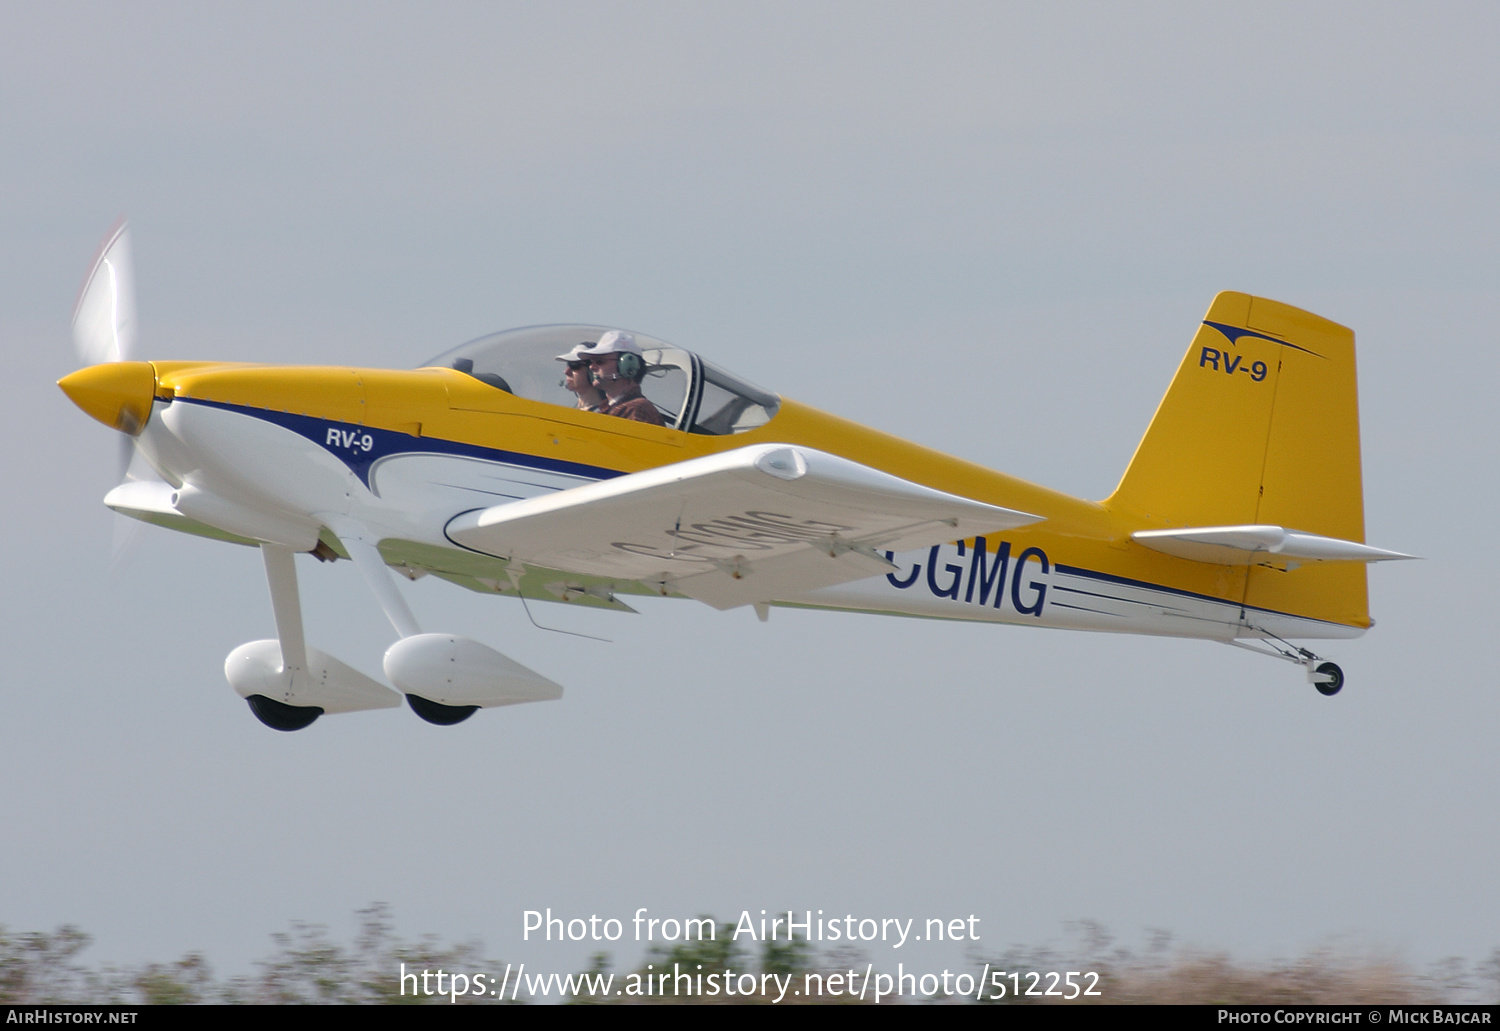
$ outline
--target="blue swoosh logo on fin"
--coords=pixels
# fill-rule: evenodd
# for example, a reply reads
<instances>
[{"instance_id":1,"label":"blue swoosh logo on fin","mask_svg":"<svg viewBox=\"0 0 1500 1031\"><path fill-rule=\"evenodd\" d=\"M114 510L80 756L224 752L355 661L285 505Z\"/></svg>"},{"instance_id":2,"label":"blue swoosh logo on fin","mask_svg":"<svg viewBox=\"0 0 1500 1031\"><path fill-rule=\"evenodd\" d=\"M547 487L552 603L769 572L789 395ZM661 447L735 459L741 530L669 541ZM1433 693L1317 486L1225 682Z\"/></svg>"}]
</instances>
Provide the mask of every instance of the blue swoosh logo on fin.
<instances>
[{"instance_id":1,"label":"blue swoosh logo on fin","mask_svg":"<svg viewBox=\"0 0 1500 1031\"><path fill-rule=\"evenodd\" d=\"M1210 321L1204 320L1202 324L1213 328L1226 337L1232 345L1237 345L1239 339L1247 336L1286 346L1322 358L1326 357L1312 350L1248 329Z\"/></svg>"}]
</instances>

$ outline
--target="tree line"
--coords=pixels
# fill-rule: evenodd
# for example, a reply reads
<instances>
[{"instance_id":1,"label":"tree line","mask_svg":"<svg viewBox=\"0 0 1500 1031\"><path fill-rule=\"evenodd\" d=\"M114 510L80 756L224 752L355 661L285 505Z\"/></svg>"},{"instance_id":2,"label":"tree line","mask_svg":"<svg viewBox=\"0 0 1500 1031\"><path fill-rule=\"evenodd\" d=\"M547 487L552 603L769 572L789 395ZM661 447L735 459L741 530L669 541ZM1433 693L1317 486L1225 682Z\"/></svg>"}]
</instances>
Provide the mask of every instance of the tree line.
<instances>
[{"instance_id":1,"label":"tree line","mask_svg":"<svg viewBox=\"0 0 1500 1031\"><path fill-rule=\"evenodd\" d=\"M77 927L65 926L50 932L11 932L0 925L0 1004L23 1005L57 1003L139 1005L207 1004L487 1004L563 1001L577 1004L772 1003L775 985L823 983L849 969L863 971L870 959L856 949L820 949L804 939L761 942L752 952L733 939L734 924L723 924L716 938L651 948L636 968L615 972L611 954L600 952L568 983L597 985L603 976L621 993L602 997L580 989L570 997L531 998L523 991L477 995L403 993L398 970L499 971L507 965L486 956L480 942L445 943L431 936L408 942L396 934L388 906L376 904L358 912L358 930L351 943L336 942L322 925L299 923L271 936L273 948L252 973L218 977L204 954L193 951L174 961L128 967L90 966L82 958L92 939ZM1227 954L1174 947L1170 934L1149 931L1143 946L1124 946L1098 924L1083 922L1066 926L1063 942L970 957L969 983L976 983L982 969L1023 973L1019 980L1004 979L1004 998L985 991L983 1001L1010 1004L1063 1003L1060 997L1041 994L1024 972L1076 969L1096 971L1098 996L1077 1000L1089 1003L1344 1004L1494 1003L1500 1000L1500 947L1479 963L1453 956L1419 969L1391 958L1343 955L1331 949L1317 949L1292 960L1263 963L1236 962ZM673 969L707 977L745 976L774 990L694 995L627 992L625 985ZM974 997L923 991L884 1001L972 1004ZM780 1003L824 1002L859 1003L850 993L811 999L784 991Z\"/></svg>"}]
</instances>

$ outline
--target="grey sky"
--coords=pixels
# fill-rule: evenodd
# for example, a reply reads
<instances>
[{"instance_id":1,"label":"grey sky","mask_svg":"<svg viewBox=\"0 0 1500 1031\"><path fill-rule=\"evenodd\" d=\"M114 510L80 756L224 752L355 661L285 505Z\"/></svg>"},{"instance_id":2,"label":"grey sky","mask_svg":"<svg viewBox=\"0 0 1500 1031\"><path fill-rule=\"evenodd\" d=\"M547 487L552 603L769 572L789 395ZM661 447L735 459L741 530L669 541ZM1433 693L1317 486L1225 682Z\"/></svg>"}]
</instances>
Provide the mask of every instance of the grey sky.
<instances>
[{"instance_id":1,"label":"grey sky","mask_svg":"<svg viewBox=\"0 0 1500 1031\"><path fill-rule=\"evenodd\" d=\"M1058 937L1064 920L1096 918L1127 939L1161 926L1187 942L1263 957L1333 940L1423 960L1500 946L1493 630L1497 256L1500 222L1499 13L1487 5L807 5L46 5L0 4L0 331L13 385L3 471L11 558L0 632L8 662L0 736L0 923L32 930L74 921L97 936L96 958L135 963L197 948L236 971L294 918L349 931L355 908L388 900L402 933L484 938L489 954L567 971L589 950L521 944L521 910L680 916L790 907L900 917L979 915L986 950ZM424 580L406 592L426 625L476 636L567 686L564 701L486 713L455 729L429 727L404 710L326 719L294 736L263 729L222 679L223 655L273 628L257 555L148 528L111 570L113 438L50 385L73 367L67 316L93 247L117 215L133 219L143 356L406 366L491 329L558 320L620 325L671 340L785 395L1049 486L1096 498L1112 490L1214 291L1244 289L1316 311L1358 331L1368 540L1428 559L1371 570L1372 633L1325 649L1350 676L1338 699L1320 698L1292 667L1214 645L778 610L769 623L684 602L649 605L635 618L536 607L539 620L614 638L609 646L533 630L517 605ZM391 632L355 573L300 565L311 641L372 674ZM888 958L938 967L959 955L932 949Z\"/></svg>"}]
</instances>

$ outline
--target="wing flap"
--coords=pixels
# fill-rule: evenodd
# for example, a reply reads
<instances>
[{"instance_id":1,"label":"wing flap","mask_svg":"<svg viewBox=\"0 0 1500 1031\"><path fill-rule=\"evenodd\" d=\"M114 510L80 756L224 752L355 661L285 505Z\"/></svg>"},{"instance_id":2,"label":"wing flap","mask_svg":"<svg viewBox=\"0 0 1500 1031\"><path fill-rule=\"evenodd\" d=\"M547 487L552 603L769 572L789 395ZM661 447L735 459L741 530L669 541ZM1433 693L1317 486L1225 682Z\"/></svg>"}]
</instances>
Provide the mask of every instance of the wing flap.
<instances>
[{"instance_id":1,"label":"wing flap","mask_svg":"<svg viewBox=\"0 0 1500 1031\"><path fill-rule=\"evenodd\" d=\"M771 444L757 445L459 515L445 528L450 541L477 552L595 576L664 584L721 609L770 600L879 574L890 568L879 550L908 550L1036 523L1041 517L948 494L815 449Z\"/></svg>"},{"instance_id":2,"label":"wing flap","mask_svg":"<svg viewBox=\"0 0 1500 1031\"><path fill-rule=\"evenodd\" d=\"M1242 525L1141 531L1132 534L1132 539L1143 546L1159 552L1190 560L1220 565L1251 565L1270 557L1303 561L1343 561L1368 562L1409 559L1415 556L1372 547L1361 543L1296 531L1273 525Z\"/></svg>"}]
</instances>

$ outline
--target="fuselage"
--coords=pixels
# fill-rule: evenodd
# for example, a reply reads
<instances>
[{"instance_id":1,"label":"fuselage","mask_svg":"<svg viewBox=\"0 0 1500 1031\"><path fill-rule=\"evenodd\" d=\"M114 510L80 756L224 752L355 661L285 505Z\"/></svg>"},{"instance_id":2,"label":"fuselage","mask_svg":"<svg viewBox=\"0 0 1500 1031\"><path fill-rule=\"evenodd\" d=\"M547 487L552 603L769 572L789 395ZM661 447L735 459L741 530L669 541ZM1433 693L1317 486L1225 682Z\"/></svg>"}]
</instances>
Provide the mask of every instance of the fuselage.
<instances>
[{"instance_id":1,"label":"fuselage","mask_svg":"<svg viewBox=\"0 0 1500 1031\"><path fill-rule=\"evenodd\" d=\"M814 448L944 492L1042 516L1033 526L889 557L896 567L889 574L774 601L778 604L1039 626L1219 639L1262 636L1329 638L1359 636L1364 625L1243 605L1247 569L1171 558L1132 543L1131 532L1164 525L1111 503L1081 500L923 447L782 398L768 420L739 432L709 433L629 421L518 395L452 367L406 370L155 362L149 413L137 439L140 449L163 479L162 497L111 502L124 512L177 528L247 542L270 541L299 550L341 551L318 514L346 515L372 530L388 563L412 575L433 573L475 590L610 606L615 596L661 592L642 583L605 583L564 570L507 570L505 561L456 547L443 528L457 514L759 443L782 443ZM708 525L698 529L705 547L734 551L734 532Z\"/></svg>"}]
</instances>

